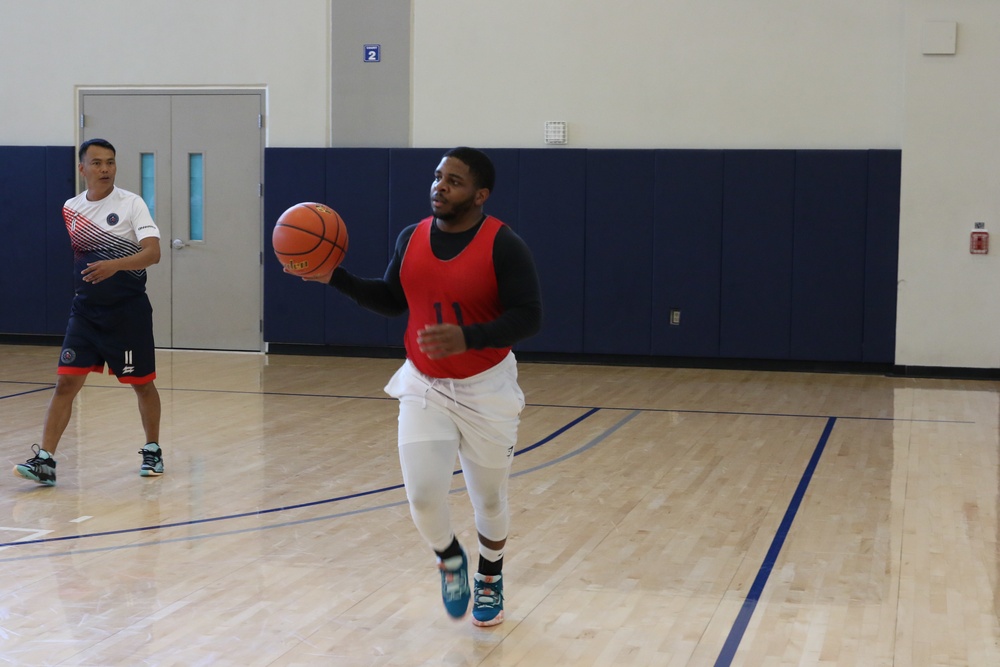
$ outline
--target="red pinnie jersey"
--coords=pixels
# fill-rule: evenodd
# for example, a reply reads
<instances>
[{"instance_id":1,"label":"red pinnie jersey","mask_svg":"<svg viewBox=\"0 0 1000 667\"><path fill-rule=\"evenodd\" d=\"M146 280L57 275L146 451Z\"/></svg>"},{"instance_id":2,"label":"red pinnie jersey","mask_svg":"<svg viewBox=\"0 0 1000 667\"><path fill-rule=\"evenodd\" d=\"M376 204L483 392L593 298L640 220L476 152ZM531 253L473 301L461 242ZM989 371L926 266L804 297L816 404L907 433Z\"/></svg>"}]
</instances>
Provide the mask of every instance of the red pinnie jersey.
<instances>
[{"instance_id":1,"label":"red pinnie jersey","mask_svg":"<svg viewBox=\"0 0 1000 667\"><path fill-rule=\"evenodd\" d=\"M473 376L495 366L509 353L510 347L472 350L440 359L430 359L419 350L416 333L428 324L443 323L466 325L492 321L502 314L493 259L493 248L496 235L505 223L491 216L487 216L471 243L457 256L450 260L441 260L434 256L430 243L432 216L422 220L415 229L406 248L400 271L400 279L410 309L405 338L407 356L420 372L432 377L461 379Z\"/></svg>"}]
</instances>

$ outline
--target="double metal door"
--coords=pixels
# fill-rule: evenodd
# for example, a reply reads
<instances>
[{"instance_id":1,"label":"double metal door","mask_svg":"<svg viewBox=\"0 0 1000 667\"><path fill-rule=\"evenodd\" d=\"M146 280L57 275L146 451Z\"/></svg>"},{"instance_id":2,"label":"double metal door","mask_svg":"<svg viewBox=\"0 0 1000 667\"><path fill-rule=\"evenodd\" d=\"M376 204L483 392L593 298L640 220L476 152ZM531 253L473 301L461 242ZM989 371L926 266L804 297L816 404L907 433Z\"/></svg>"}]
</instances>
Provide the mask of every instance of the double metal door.
<instances>
[{"instance_id":1,"label":"double metal door","mask_svg":"<svg viewBox=\"0 0 1000 667\"><path fill-rule=\"evenodd\" d=\"M167 93L85 91L80 94L82 140L99 137L109 140L116 148L118 169L116 185L144 196L161 231L161 261L148 270L147 290L153 307L154 333L157 347L174 348L261 351L262 269L263 91L249 91L209 93L172 91Z\"/></svg>"}]
</instances>

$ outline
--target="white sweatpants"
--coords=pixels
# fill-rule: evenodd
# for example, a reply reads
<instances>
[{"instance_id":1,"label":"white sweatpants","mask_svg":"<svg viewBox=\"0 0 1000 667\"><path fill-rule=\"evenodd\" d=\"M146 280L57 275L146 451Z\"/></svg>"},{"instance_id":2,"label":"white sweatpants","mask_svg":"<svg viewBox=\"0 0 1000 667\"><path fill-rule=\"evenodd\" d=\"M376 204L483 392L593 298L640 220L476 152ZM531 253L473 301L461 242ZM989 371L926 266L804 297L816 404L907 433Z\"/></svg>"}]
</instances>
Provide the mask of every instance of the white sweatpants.
<instances>
[{"instance_id":1,"label":"white sweatpants","mask_svg":"<svg viewBox=\"0 0 1000 667\"><path fill-rule=\"evenodd\" d=\"M386 386L386 392L400 400L398 435L400 461L412 518L422 537L436 551L443 551L454 537L448 505L448 495L457 457L462 468L474 512L477 531L488 540L502 541L507 537L509 526L507 487L524 397L517 383L516 359L511 353L497 366L470 378L459 380L432 378L421 373L407 360Z\"/></svg>"}]
</instances>

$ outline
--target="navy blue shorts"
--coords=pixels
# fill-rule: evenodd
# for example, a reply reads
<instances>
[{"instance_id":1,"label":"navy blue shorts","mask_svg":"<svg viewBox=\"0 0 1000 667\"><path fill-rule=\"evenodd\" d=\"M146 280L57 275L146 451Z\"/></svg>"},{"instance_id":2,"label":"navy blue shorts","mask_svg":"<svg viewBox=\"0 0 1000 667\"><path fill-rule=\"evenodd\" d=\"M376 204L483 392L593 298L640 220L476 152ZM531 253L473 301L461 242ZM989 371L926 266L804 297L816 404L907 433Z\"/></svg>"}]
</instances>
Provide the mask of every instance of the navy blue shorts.
<instances>
[{"instance_id":1,"label":"navy blue shorts","mask_svg":"<svg viewBox=\"0 0 1000 667\"><path fill-rule=\"evenodd\" d=\"M59 360L58 374L86 374L92 372L103 372L105 365L122 383L135 384L145 384L155 379L155 352L152 321L152 309L147 296L143 296L131 299L119 306L94 309L84 315L74 307L68 323Z\"/></svg>"}]
</instances>

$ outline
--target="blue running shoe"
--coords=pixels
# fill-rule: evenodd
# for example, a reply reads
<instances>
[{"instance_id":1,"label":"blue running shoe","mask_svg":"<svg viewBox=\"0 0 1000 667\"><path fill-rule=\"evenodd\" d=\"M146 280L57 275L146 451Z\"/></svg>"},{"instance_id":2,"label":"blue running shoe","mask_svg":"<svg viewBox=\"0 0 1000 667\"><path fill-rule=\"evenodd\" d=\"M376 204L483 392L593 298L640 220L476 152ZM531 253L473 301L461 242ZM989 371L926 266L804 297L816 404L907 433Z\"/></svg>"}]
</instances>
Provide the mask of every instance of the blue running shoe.
<instances>
[{"instance_id":1,"label":"blue running shoe","mask_svg":"<svg viewBox=\"0 0 1000 667\"><path fill-rule=\"evenodd\" d=\"M473 616L473 624L482 627L487 627L497 625L503 622L504 618L503 603L503 590L502 575L489 576L476 573L474 577Z\"/></svg>"},{"instance_id":2,"label":"blue running shoe","mask_svg":"<svg viewBox=\"0 0 1000 667\"><path fill-rule=\"evenodd\" d=\"M438 565L441 575L441 581L443 602L448 614L454 618L461 618L466 614L471 596L468 580L468 560L464 548L460 556L454 556L444 560L439 560Z\"/></svg>"},{"instance_id":3,"label":"blue running shoe","mask_svg":"<svg viewBox=\"0 0 1000 667\"><path fill-rule=\"evenodd\" d=\"M36 444L31 446L35 455L24 463L16 465L13 470L14 474L18 476L41 484L50 486L56 484L56 462L49 453Z\"/></svg>"},{"instance_id":4,"label":"blue running shoe","mask_svg":"<svg viewBox=\"0 0 1000 667\"><path fill-rule=\"evenodd\" d=\"M146 444L139 452L142 456L143 460L140 469L140 476L158 476L163 474L164 468L162 454L162 450L157 443L150 442Z\"/></svg>"}]
</instances>

